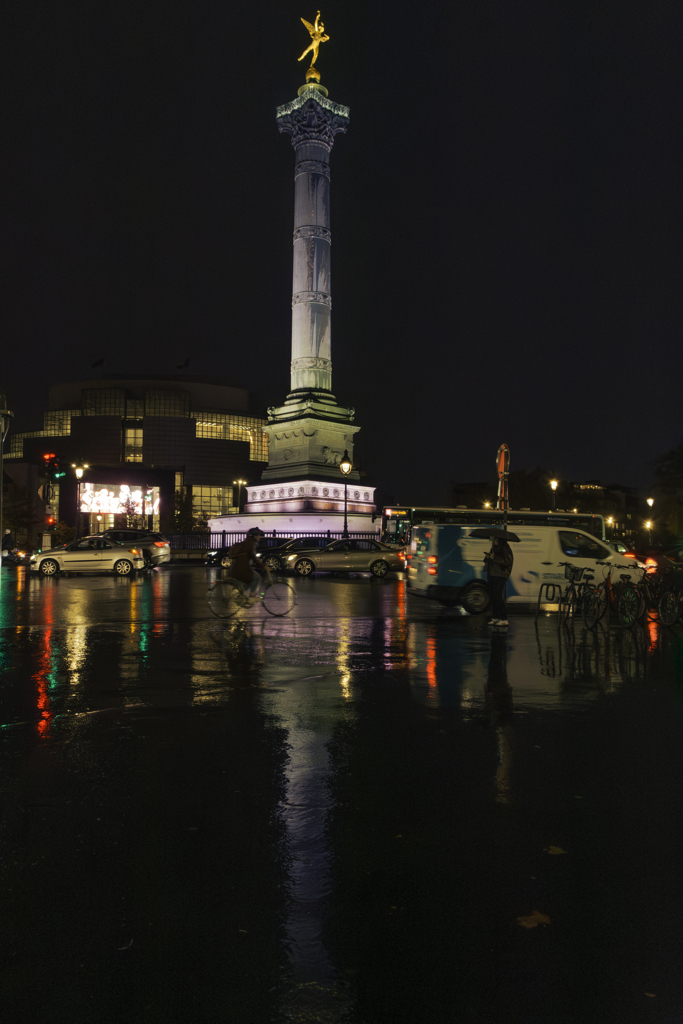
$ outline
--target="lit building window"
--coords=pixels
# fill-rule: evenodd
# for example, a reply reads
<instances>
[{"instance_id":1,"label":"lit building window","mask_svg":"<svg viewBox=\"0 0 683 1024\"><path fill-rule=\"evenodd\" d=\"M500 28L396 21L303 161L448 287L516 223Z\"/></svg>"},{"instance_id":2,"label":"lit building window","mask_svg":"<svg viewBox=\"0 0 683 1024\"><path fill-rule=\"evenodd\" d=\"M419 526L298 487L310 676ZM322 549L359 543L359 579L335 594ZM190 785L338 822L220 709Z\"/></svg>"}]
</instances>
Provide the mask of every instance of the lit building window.
<instances>
[{"instance_id":1,"label":"lit building window","mask_svg":"<svg viewBox=\"0 0 683 1024\"><path fill-rule=\"evenodd\" d=\"M142 428L125 428L125 446L124 461L129 462L142 462L143 432Z\"/></svg>"},{"instance_id":2,"label":"lit building window","mask_svg":"<svg viewBox=\"0 0 683 1024\"><path fill-rule=\"evenodd\" d=\"M258 418L233 414L206 412L192 412L192 417L196 419L196 438L248 441L250 445L250 460L268 462L268 437L263 431L266 420Z\"/></svg>"},{"instance_id":3,"label":"lit building window","mask_svg":"<svg viewBox=\"0 0 683 1024\"><path fill-rule=\"evenodd\" d=\"M192 486L192 501L195 514L203 513L209 518L238 510L233 504L233 487Z\"/></svg>"}]
</instances>

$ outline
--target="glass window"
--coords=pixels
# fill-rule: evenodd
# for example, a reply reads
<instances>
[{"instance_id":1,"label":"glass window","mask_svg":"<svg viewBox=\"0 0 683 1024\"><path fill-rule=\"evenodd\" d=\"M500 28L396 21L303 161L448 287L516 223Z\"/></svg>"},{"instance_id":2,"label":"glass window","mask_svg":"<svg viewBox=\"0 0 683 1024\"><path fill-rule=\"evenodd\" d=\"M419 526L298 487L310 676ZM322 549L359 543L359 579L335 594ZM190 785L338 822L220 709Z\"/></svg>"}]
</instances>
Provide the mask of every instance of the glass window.
<instances>
[{"instance_id":1,"label":"glass window","mask_svg":"<svg viewBox=\"0 0 683 1024\"><path fill-rule=\"evenodd\" d=\"M144 409L145 415L151 417L190 417L190 393L185 391L165 390L145 390Z\"/></svg>"},{"instance_id":2,"label":"glass window","mask_svg":"<svg viewBox=\"0 0 683 1024\"><path fill-rule=\"evenodd\" d=\"M259 418L236 414L205 412L192 412L192 416L196 421L196 437L201 438L222 439L246 441L250 444L250 460L268 462L268 437L263 431L266 421Z\"/></svg>"},{"instance_id":3,"label":"glass window","mask_svg":"<svg viewBox=\"0 0 683 1024\"><path fill-rule=\"evenodd\" d=\"M192 498L193 510L195 514L205 513L209 517L225 514L232 511L238 511L233 502L233 486L225 487L192 486Z\"/></svg>"},{"instance_id":4,"label":"glass window","mask_svg":"<svg viewBox=\"0 0 683 1024\"><path fill-rule=\"evenodd\" d=\"M82 389L82 416L117 416L121 418L125 417L126 405L125 394L123 390L112 388L105 388L101 389Z\"/></svg>"},{"instance_id":5,"label":"glass window","mask_svg":"<svg viewBox=\"0 0 683 1024\"><path fill-rule=\"evenodd\" d=\"M569 557L598 559L602 560L612 553L606 548L597 542L595 538L581 533L565 531L560 531L559 534L560 543L563 553Z\"/></svg>"}]
</instances>

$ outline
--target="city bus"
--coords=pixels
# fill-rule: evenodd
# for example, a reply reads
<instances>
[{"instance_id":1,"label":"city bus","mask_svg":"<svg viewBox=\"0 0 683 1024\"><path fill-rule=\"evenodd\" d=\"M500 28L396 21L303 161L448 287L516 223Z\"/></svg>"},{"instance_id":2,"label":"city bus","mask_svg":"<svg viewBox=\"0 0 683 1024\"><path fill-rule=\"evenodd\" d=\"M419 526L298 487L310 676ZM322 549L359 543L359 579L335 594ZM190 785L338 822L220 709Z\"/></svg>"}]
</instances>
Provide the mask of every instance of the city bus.
<instances>
[{"instance_id":1,"label":"city bus","mask_svg":"<svg viewBox=\"0 0 683 1024\"><path fill-rule=\"evenodd\" d=\"M502 525L504 512L497 509L470 509L463 507L448 508L431 506L419 507L393 505L383 508L380 539L385 543L398 546L407 545L410 541L413 527L419 525L455 524L476 527L490 525ZM605 542L605 524L603 515L562 511L537 511L508 509L507 522L513 532L515 525L549 525L581 530Z\"/></svg>"}]
</instances>

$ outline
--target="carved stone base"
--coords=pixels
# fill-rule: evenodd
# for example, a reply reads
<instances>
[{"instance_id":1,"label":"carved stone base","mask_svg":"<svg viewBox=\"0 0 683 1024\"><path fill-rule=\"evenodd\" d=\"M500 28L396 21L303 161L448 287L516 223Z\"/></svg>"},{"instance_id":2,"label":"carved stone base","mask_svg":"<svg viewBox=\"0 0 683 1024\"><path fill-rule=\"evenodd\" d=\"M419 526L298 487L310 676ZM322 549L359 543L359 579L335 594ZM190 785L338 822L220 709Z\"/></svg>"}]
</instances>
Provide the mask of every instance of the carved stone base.
<instances>
[{"instance_id":1,"label":"carved stone base","mask_svg":"<svg viewBox=\"0 0 683 1024\"><path fill-rule=\"evenodd\" d=\"M339 406L331 392L299 390L291 392L282 407L268 409L268 423L264 429L269 438L269 464L262 474L262 481L287 480L316 477L322 480L344 480L339 464L346 450L353 461L354 436L360 428L352 423L355 409ZM348 481L358 481L360 477L357 470L351 470Z\"/></svg>"}]
</instances>

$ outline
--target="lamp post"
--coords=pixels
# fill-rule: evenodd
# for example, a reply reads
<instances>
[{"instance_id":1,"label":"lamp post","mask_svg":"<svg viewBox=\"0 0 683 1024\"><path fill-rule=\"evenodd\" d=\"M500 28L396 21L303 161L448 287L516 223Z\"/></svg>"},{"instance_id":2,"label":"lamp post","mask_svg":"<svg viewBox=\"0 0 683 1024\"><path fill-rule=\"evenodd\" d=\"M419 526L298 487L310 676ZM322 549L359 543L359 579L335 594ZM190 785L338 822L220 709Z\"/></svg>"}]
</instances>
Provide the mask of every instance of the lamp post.
<instances>
[{"instance_id":1,"label":"lamp post","mask_svg":"<svg viewBox=\"0 0 683 1024\"><path fill-rule=\"evenodd\" d=\"M0 393L0 538L4 537L3 526L3 501L4 479L4 452L3 448L5 439L9 429L10 421L14 414L7 407L7 403L5 395ZM2 557L0 549L0 566Z\"/></svg>"},{"instance_id":2,"label":"lamp post","mask_svg":"<svg viewBox=\"0 0 683 1024\"><path fill-rule=\"evenodd\" d=\"M557 510L556 509L556 492L558 485L558 480L553 478L550 482L550 486L552 491L553 503L553 511Z\"/></svg>"},{"instance_id":3,"label":"lamp post","mask_svg":"<svg viewBox=\"0 0 683 1024\"><path fill-rule=\"evenodd\" d=\"M652 521L649 520L645 522L645 526L648 531L648 546L651 547L652 545Z\"/></svg>"},{"instance_id":4,"label":"lamp post","mask_svg":"<svg viewBox=\"0 0 683 1024\"><path fill-rule=\"evenodd\" d=\"M339 467L344 476L345 483L344 498L344 519L343 538L348 540L347 507L347 479L352 469L352 462L346 449L343 457L340 462Z\"/></svg>"},{"instance_id":5,"label":"lamp post","mask_svg":"<svg viewBox=\"0 0 683 1024\"><path fill-rule=\"evenodd\" d=\"M85 463L83 459L81 458L78 463L73 463L71 468L74 468L77 479L79 482L83 475L85 469L89 469L89 464ZM80 538L81 532L81 513L80 506L80 493L77 497L77 534Z\"/></svg>"},{"instance_id":6,"label":"lamp post","mask_svg":"<svg viewBox=\"0 0 683 1024\"><path fill-rule=\"evenodd\" d=\"M242 486L246 486L247 482L246 480L239 479L233 481L233 486L238 486L238 500L237 505L238 511L241 510L241 492Z\"/></svg>"}]
</instances>

